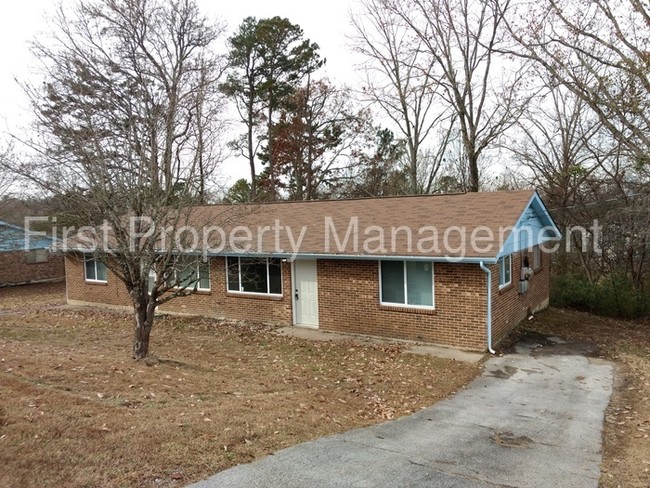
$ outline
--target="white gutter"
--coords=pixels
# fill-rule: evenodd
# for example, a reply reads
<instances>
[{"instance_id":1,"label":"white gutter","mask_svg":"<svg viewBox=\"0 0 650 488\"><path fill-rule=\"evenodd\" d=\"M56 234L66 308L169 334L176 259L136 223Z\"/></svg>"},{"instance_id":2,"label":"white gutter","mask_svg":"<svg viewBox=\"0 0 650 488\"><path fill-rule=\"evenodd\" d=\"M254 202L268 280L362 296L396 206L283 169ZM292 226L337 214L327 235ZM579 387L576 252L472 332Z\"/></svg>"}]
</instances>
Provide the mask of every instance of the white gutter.
<instances>
[{"instance_id":1,"label":"white gutter","mask_svg":"<svg viewBox=\"0 0 650 488\"><path fill-rule=\"evenodd\" d=\"M496 354L496 351L492 347L492 281L491 276L492 274L490 269L486 267L483 261L479 263L482 270L486 273L487 277L487 337L488 351L492 354Z\"/></svg>"},{"instance_id":2,"label":"white gutter","mask_svg":"<svg viewBox=\"0 0 650 488\"><path fill-rule=\"evenodd\" d=\"M490 264L496 264L499 259L495 257L479 258L471 257L431 256L423 254L419 255L394 255L372 254L334 254L312 253L296 253L294 254L285 252L277 253L246 253L228 252L224 251L219 253L207 253L210 256L272 257L293 260L300 259L349 260L366 260L375 261L382 260L425 261L456 264L479 264L484 261Z\"/></svg>"},{"instance_id":3,"label":"white gutter","mask_svg":"<svg viewBox=\"0 0 650 488\"><path fill-rule=\"evenodd\" d=\"M440 263L463 264L479 264L482 262L489 264L496 264L499 258L495 257L480 258L474 257L432 256L423 254L421 255L394 255L372 254L341 254L307 253L271 252L248 252L222 251L220 252L208 252L206 256L211 257L240 256L238 257L264 257L294 260L300 258L300 259L357 260L368 260L372 261L385 260L418 261L427 261ZM202 251L193 251L189 252L181 251L173 251L172 254L182 254L198 256L202 256ZM93 254L92 250L85 248L72 248L67 251ZM167 252L161 249L156 252ZM110 249L105 252L110 253Z\"/></svg>"}]
</instances>

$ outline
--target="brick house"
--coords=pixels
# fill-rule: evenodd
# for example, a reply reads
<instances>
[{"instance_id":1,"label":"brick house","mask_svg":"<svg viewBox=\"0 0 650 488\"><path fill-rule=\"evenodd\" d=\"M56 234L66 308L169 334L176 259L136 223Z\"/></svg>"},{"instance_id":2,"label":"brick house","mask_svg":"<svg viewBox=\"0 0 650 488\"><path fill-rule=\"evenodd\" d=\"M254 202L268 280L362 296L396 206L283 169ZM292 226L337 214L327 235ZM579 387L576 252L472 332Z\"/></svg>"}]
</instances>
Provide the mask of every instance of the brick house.
<instances>
[{"instance_id":1,"label":"brick house","mask_svg":"<svg viewBox=\"0 0 650 488\"><path fill-rule=\"evenodd\" d=\"M49 252L52 245L51 239L38 233L30 233L23 228L0 220L0 286L59 281L63 281L65 275L64 268L64 259L62 255Z\"/></svg>"},{"instance_id":2,"label":"brick house","mask_svg":"<svg viewBox=\"0 0 650 488\"><path fill-rule=\"evenodd\" d=\"M517 191L344 200L274 203L255 205L220 205L196 207L190 220L197 225L208 223L222 222L220 239L203 240L210 243L206 261L197 261L195 294L167 302L159 311L317 328L324 330L423 341L478 351L490 349L529 314L548 306L550 257L543 246L560 238L560 233L536 191ZM129 308L129 297L122 283L102 264L83 252L66 254L67 299L70 304ZM254 244L248 249L241 245L242 240Z\"/></svg>"}]
</instances>

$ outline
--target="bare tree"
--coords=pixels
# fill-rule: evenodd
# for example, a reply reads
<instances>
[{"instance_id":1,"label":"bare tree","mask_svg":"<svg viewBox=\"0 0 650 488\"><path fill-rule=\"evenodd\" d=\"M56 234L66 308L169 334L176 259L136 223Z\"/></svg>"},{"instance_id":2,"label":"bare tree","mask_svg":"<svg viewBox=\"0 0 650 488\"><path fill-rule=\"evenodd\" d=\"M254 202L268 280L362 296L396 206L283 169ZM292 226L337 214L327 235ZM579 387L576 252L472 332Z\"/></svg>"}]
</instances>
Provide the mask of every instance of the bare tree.
<instances>
[{"instance_id":1,"label":"bare tree","mask_svg":"<svg viewBox=\"0 0 650 488\"><path fill-rule=\"evenodd\" d=\"M566 0L546 0L542 2L521 2L519 15L508 16L508 29L518 46L509 52L534 62L538 71L554 86L558 104L568 106L570 118L555 110L552 114L554 121L540 117L535 128L535 138L540 147L534 151L540 180L545 180L555 217L559 220L589 228L596 219L603 228L598 243L603 252L597 253L573 234L567 236L574 251L570 255L560 254L564 260L557 269L569 276L577 270L595 298L588 306L599 307L602 312L634 317L648 310L644 286L648 278L647 263L650 250L648 228L648 190L650 138L650 84L647 49L650 21L650 9L647 2L635 0L599 0L570 2ZM563 135L551 142L552 129ZM578 285L569 281L570 292Z\"/></svg>"},{"instance_id":2,"label":"bare tree","mask_svg":"<svg viewBox=\"0 0 650 488\"><path fill-rule=\"evenodd\" d=\"M362 0L361 10L350 15L355 33L350 39L354 50L365 57L365 84L359 95L362 100L380 108L395 124L405 141L411 193L428 193L439 169L453 125L450 108L440 103L440 86L436 62L424 47L424 41L407 24L401 16L387 8L382 0ZM434 136L440 136L435 151L424 146L429 139L429 146L434 146Z\"/></svg>"},{"instance_id":3,"label":"bare tree","mask_svg":"<svg viewBox=\"0 0 650 488\"><path fill-rule=\"evenodd\" d=\"M192 208L204 201L207 179L214 168L220 103L216 88L222 65L210 48L221 32L221 28L210 24L200 13L193 0L80 0L71 11L60 9L53 21L52 38L33 43L34 54L42 63L43 82L25 86L35 114L37 137L27 143L37 154L32 161L13 164L13 170L60 201L66 218L79 226L88 226L79 243L94 235L107 233L108 239L87 247L93 258L104 263L126 286L134 308L135 330L133 357L139 359L147 356L156 307L178 296L192 293L201 274L199 261L178 256L186 241L172 238L180 227L190 222ZM161 245L160 234L164 228L171 236L166 245Z\"/></svg>"},{"instance_id":4,"label":"bare tree","mask_svg":"<svg viewBox=\"0 0 650 488\"><path fill-rule=\"evenodd\" d=\"M593 0L587 1L547 0L534 5L526 4L527 12L514 16L507 26L521 49L516 53L534 61L587 105L597 114L601 122L640 164L647 166L650 150L650 71L648 67L648 37L650 33L650 7L647 1L635 0Z\"/></svg>"},{"instance_id":5,"label":"bare tree","mask_svg":"<svg viewBox=\"0 0 650 488\"><path fill-rule=\"evenodd\" d=\"M504 18L510 7L510 0L413 0L406 2L399 0L381 0L381 5L400 18L420 40L422 49L433 61L439 73L431 82L441 84L444 101L455 116L459 125L467 163L469 180L468 191L478 191L480 187L479 161L484 151L500 137L517 120L521 107L525 105L518 90L525 72L521 69L510 70L511 62L496 62L505 39Z\"/></svg>"},{"instance_id":6,"label":"bare tree","mask_svg":"<svg viewBox=\"0 0 650 488\"><path fill-rule=\"evenodd\" d=\"M599 167L598 152L603 159L610 150L597 142L601 134L602 125L583 101L569 91L547 79L547 87L546 96L541 92L537 99L526 108L523 115L518 121L516 134L520 137L506 139L504 145L519 163L528 169L533 185L544 193L548 205L554 208L569 208L579 201L585 183ZM571 225L571 215L567 214L557 222L563 225Z\"/></svg>"},{"instance_id":7,"label":"bare tree","mask_svg":"<svg viewBox=\"0 0 650 488\"><path fill-rule=\"evenodd\" d=\"M14 182L14 177L9 170L13 156L10 147L0 148L0 200L9 193Z\"/></svg>"},{"instance_id":8,"label":"bare tree","mask_svg":"<svg viewBox=\"0 0 650 488\"><path fill-rule=\"evenodd\" d=\"M599 120L582 100L547 76L541 76L545 89L528 106L516 126L518 130L512 132L520 137L504 139L504 147L526 171L529 180L543 195L548 206L552 209L555 221L564 229L577 224L587 224L590 214L586 206L593 198L590 188L595 180L602 177L612 153L611 137L607 137ZM568 232L564 237L574 246L580 267L589 281L593 282L595 273L592 253L579 242L582 236ZM564 246L556 258L561 270L568 273L572 267ZM584 229L589 229L589 225L583 225Z\"/></svg>"}]
</instances>

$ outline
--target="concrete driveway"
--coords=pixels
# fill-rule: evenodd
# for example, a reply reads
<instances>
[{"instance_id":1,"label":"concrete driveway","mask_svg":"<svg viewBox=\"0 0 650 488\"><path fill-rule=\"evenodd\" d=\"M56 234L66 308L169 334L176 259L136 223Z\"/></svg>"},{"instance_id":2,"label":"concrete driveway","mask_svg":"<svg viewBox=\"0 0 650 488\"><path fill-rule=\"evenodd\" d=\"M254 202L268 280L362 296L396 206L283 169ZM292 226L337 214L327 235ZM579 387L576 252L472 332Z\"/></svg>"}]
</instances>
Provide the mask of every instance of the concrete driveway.
<instances>
[{"instance_id":1,"label":"concrete driveway","mask_svg":"<svg viewBox=\"0 0 650 488\"><path fill-rule=\"evenodd\" d=\"M604 412L612 391L612 364L588 357L589 345L579 343L566 343L560 339L529 336L520 342L510 354L490 359L482 376L456 395L416 414L383 424L323 438L287 449L250 464L234 467L192 486L196 488L220 487L264 488L349 487L388 488L407 487L597 487L601 457L601 434Z\"/></svg>"}]
</instances>

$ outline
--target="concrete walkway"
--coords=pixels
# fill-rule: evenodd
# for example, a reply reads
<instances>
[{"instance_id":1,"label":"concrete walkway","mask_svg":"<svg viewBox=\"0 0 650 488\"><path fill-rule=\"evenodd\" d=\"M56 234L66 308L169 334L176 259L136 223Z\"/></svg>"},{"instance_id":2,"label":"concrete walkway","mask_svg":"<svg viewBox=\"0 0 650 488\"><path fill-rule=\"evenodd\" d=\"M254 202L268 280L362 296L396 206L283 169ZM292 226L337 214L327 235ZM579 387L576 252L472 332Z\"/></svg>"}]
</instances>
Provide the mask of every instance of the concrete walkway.
<instances>
[{"instance_id":1,"label":"concrete walkway","mask_svg":"<svg viewBox=\"0 0 650 488\"><path fill-rule=\"evenodd\" d=\"M312 328L292 326L280 328L276 330L276 334L287 336L300 338L317 341L350 341L350 340L364 344L395 343L406 345L405 353L410 354L417 354L456 360L456 361L476 363L482 360L485 354L476 352L465 351L458 349L444 346L405 340L389 339L365 335L346 334L324 331Z\"/></svg>"},{"instance_id":2,"label":"concrete walkway","mask_svg":"<svg viewBox=\"0 0 650 488\"><path fill-rule=\"evenodd\" d=\"M415 487L575 487L594 488L598 486L603 415L612 392L612 364L584 356L590 350L585 344L569 343L553 338L529 337L518 344L512 354L490 359L483 375L458 394L415 414L398 420L321 439L289 448L250 464L234 467L192 486L196 488L236 487L249 488L360 487L376 488Z\"/></svg>"}]
</instances>

